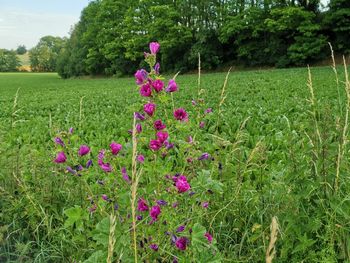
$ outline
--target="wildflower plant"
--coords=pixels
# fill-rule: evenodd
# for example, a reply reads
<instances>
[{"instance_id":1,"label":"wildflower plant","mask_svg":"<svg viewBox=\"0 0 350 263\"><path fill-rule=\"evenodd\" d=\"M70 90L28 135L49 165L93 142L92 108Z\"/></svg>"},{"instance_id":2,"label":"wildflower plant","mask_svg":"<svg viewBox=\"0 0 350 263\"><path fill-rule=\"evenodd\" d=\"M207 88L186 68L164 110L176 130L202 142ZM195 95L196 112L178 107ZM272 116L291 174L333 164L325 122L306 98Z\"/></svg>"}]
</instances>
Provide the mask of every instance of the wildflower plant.
<instances>
[{"instance_id":1,"label":"wildflower plant","mask_svg":"<svg viewBox=\"0 0 350 263\"><path fill-rule=\"evenodd\" d=\"M145 60L150 68L138 70L135 74L136 87L142 101L134 115L134 126L131 132L131 140L118 142L118 138L99 149L89 146L88 141L80 145L73 131L58 135L54 140L57 149L53 159L58 170L64 172L66 176L78 177L77 183L83 185L86 194L83 202L65 211L67 218L67 227L81 226L77 232L88 231L94 242L89 243L90 252L86 262L101 262L107 259L122 260L123 262L152 261L156 260L164 262L219 262L221 257L216 247L215 232L209 227L210 217L210 200L222 191L222 185L211 177L211 169L213 154L202 149L202 144L196 141L197 135L205 130L205 121L212 112L211 108L205 109L203 101L197 98L186 105L177 105L176 95L182 88L177 83L175 77L169 80L160 75L160 65L157 61L157 55L160 49L159 43L153 41L150 45L150 53L145 53ZM77 221L87 221L87 217L91 221L97 222L95 231L83 228L90 224Z\"/></svg>"}]
</instances>

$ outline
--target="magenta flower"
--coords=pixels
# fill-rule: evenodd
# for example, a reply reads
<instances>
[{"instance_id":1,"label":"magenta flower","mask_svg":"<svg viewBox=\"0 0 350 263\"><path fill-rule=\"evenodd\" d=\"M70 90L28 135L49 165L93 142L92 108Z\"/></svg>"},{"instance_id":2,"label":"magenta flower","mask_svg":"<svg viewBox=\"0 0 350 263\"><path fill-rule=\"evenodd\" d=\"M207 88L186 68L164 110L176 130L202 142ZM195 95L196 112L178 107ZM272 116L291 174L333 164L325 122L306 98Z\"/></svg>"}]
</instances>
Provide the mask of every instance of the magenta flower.
<instances>
[{"instance_id":1,"label":"magenta flower","mask_svg":"<svg viewBox=\"0 0 350 263\"><path fill-rule=\"evenodd\" d=\"M197 159L200 160L208 160L210 156L208 153L204 153Z\"/></svg>"},{"instance_id":2,"label":"magenta flower","mask_svg":"<svg viewBox=\"0 0 350 263\"><path fill-rule=\"evenodd\" d=\"M125 167L122 167L121 171L123 178L127 183L131 183L130 179L128 175Z\"/></svg>"},{"instance_id":3,"label":"magenta flower","mask_svg":"<svg viewBox=\"0 0 350 263\"><path fill-rule=\"evenodd\" d=\"M176 247L180 250L186 250L187 246L189 242L189 240L185 237L181 237L177 239L175 243Z\"/></svg>"},{"instance_id":4,"label":"magenta flower","mask_svg":"<svg viewBox=\"0 0 350 263\"><path fill-rule=\"evenodd\" d=\"M204 128L205 124L204 120L203 122L202 120L199 125L200 128Z\"/></svg>"},{"instance_id":5,"label":"magenta flower","mask_svg":"<svg viewBox=\"0 0 350 263\"><path fill-rule=\"evenodd\" d=\"M157 42L151 42L149 45L149 47L152 55L153 53L154 55L157 54L160 48L160 44Z\"/></svg>"},{"instance_id":6,"label":"magenta flower","mask_svg":"<svg viewBox=\"0 0 350 263\"><path fill-rule=\"evenodd\" d=\"M141 96L146 97L150 97L152 93L152 90L150 84L146 83L147 84L143 84L140 89L140 91L139 91Z\"/></svg>"},{"instance_id":7,"label":"magenta flower","mask_svg":"<svg viewBox=\"0 0 350 263\"><path fill-rule=\"evenodd\" d=\"M104 194L100 197L105 201L108 201L108 196Z\"/></svg>"},{"instance_id":8,"label":"magenta flower","mask_svg":"<svg viewBox=\"0 0 350 263\"><path fill-rule=\"evenodd\" d=\"M145 120L144 114L143 116L142 114L138 112L134 112L134 117L138 120L142 121Z\"/></svg>"},{"instance_id":9,"label":"magenta flower","mask_svg":"<svg viewBox=\"0 0 350 263\"><path fill-rule=\"evenodd\" d=\"M211 233L206 232L208 233L205 233L204 235L207 239L209 243L212 243L213 237L209 234Z\"/></svg>"},{"instance_id":10,"label":"magenta flower","mask_svg":"<svg viewBox=\"0 0 350 263\"><path fill-rule=\"evenodd\" d=\"M176 84L175 80L171 79L170 81L169 79L168 87L167 85L166 92L174 92L178 90L177 84Z\"/></svg>"},{"instance_id":11,"label":"magenta flower","mask_svg":"<svg viewBox=\"0 0 350 263\"><path fill-rule=\"evenodd\" d=\"M156 120L154 123L154 128L159 131L165 129L166 127L166 125L161 122L163 121L159 120Z\"/></svg>"},{"instance_id":12,"label":"magenta flower","mask_svg":"<svg viewBox=\"0 0 350 263\"><path fill-rule=\"evenodd\" d=\"M189 183L187 182L187 178L184 176L182 175L178 177L175 184L177 188L179 193L182 193L188 191L191 187Z\"/></svg>"},{"instance_id":13,"label":"magenta flower","mask_svg":"<svg viewBox=\"0 0 350 263\"><path fill-rule=\"evenodd\" d=\"M157 93L163 90L164 85L163 81L162 81L158 79L156 80L153 82L152 81L152 86Z\"/></svg>"},{"instance_id":14,"label":"magenta flower","mask_svg":"<svg viewBox=\"0 0 350 263\"><path fill-rule=\"evenodd\" d=\"M189 136L187 140L188 142L188 143L192 144L193 143L193 139L192 136Z\"/></svg>"},{"instance_id":15,"label":"magenta flower","mask_svg":"<svg viewBox=\"0 0 350 263\"><path fill-rule=\"evenodd\" d=\"M142 131L142 125L140 124L136 124L136 131L137 133L141 133Z\"/></svg>"},{"instance_id":16,"label":"magenta flower","mask_svg":"<svg viewBox=\"0 0 350 263\"><path fill-rule=\"evenodd\" d=\"M206 114L214 112L212 110L212 108L209 108L205 110L205 112Z\"/></svg>"},{"instance_id":17,"label":"magenta flower","mask_svg":"<svg viewBox=\"0 0 350 263\"><path fill-rule=\"evenodd\" d=\"M176 120L185 121L189 120L188 119L188 115L186 111L182 108L180 108L176 110L175 109L174 113L173 113Z\"/></svg>"},{"instance_id":18,"label":"magenta flower","mask_svg":"<svg viewBox=\"0 0 350 263\"><path fill-rule=\"evenodd\" d=\"M135 73L134 77L135 76L136 81L137 85L140 85L144 83L148 76L148 74L146 70L142 69L140 70L139 70Z\"/></svg>"},{"instance_id":19,"label":"magenta flower","mask_svg":"<svg viewBox=\"0 0 350 263\"><path fill-rule=\"evenodd\" d=\"M143 198L140 198L138 201L138 206L137 210L142 212L143 211L148 211L149 209L149 208L146 202Z\"/></svg>"},{"instance_id":20,"label":"magenta flower","mask_svg":"<svg viewBox=\"0 0 350 263\"><path fill-rule=\"evenodd\" d=\"M154 70L156 74L159 74L160 70L160 63L159 65L158 61L154 67Z\"/></svg>"},{"instance_id":21,"label":"magenta flower","mask_svg":"<svg viewBox=\"0 0 350 263\"><path fill-rule=\"evenodd\" d=\"M66 158L67 159L65 154L62 150L61 152L58 152L56 157L54 161L56 163L62 163L66 162Z\"/></svg>"},{"instance_id":22,"label":"magenta flower","mask_svg":"<svg viewBox=\"0 0 350 263\"><path fill-rule=\"evenodd\" d=\"M156 244L152 244L148 247L151 247L149 248L155 251L158 251L158 245Z\"/></svg>"},{"instance_id":23,"label":"magenta flower","mask_svg":"<svg viewBox=\"0 0 350 263\"><path fill-rule=\"evenodd\" d=\"M110 144L110 148L113 155L117 155L121 150L122 149L122 145L115 142L113 142Z\"/></svg>"},{"instance_id":24,"label":"magenta flower","mask_svg":"<svg viewBox=\"0 0 350 263\"><path fill-rule=\"evenodd\" d=\"M60 137L56 137L55 139L55 143L59 145L64 146L64 143Z\"/></svg>"},{"instance_id":25,"label":"magenta flower","mask_svg":"<svg viewBox=\"0 0 350 263\"><path fill-rule=\"evenodd\" d=\"M153 116L154 113L156 108L156 105L152 103L148 103L144 105L144 110L149 116Z\"/></svg>"},{"instance_id":26,"label":"magenta flower","mask_svg":"<svg viewBox=\"0 0 350 263\"><path fill-rule=\"evenodd\" d=\"M162 146L162 142L161 142L158 140L151 140L149 145L150 149L154 151L158 151Z\"/></svg>"},{"instance_id":27,"label":"magenta flower","mask_svg":"<svg viewBox=\"0 0 350 263\"><path fill-rule=\"evenodd\" d=\"M137 161L140 163L144 163L145 159L146 158L142 155L138 155L137 157Z\"/></svg>"},{"instance_id":28,"label":"magenta flower","mask_svg":"<svg viewBox=\"0 0 350 263\"><path fill-rule=\"evenodd\" d=\"M108 163L104 163L100 158L98 161L98 165L100 166L103 171L107 172L111 172L112 170L112 168L110 164Z\"/></svg>"},{"instance_id":29,"label":"magenta flower","mask_svg":"<svg viewBox=\"0 0 350 263\"><path fill-rule=\"evenodd\" d=\"M104 159L105 155L105 150L103 149L99 151L98 158L100 160Z\"/></svg>"},{"instance_id":30,"label":"magenta flower","mask_svg":"<svg viewBox=\"0 0 350 263\"><path fill-rule=\"evenodd\" d=\"M90 152L90 148L86 145L81 145L78 151L79 156L83 156L89 153Z\"/></svg>"},{"instance_id":31,"label":"magenta flower","mask_svg":"<svg viewBox=\"0 0 350 263\"><path fill-rule=\"evenodd\" d=\"M150 216L152 217L152 221L157 221L159 214L160 216L161 210L161 209L159 205L155 205L157 206L153 206L150 211Z\"/></svg>"},{"instance_id":32,"label":"magenta flower","mask_svg":"<svg viewBox=\"0 0 350 263\"><path fill-rule=\"evenodd\" d=\"M209 202L203 202L202 205L203 208L208 208L209 204Z\"/></svg>"},{"instance_id":33,"label":"magenta flower","mask_svg":"<svg viewBox=\"0 0 350 263\"><path fill-rule=\"evenodd\" d=\"M158 131L156 135L159 141L159 142L164 143L168 138L168 133L166 132Z\"/></svg>"}]
</instances>

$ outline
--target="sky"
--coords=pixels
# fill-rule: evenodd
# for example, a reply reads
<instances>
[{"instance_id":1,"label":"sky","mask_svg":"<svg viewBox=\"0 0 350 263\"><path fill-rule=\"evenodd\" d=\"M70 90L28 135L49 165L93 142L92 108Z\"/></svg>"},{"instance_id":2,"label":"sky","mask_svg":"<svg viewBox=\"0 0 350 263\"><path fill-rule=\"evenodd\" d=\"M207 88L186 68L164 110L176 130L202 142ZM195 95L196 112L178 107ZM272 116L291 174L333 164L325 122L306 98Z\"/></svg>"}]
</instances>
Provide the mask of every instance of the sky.
<instances>
[{"instance_id":1,"label":"sky","mask_svg":"<svg viewBox=\"0 0 350 263\"><path fill-rule=\"evenodd\" d=\"M25 45L28 49L34 47L38 42L40 38L47 35L60 36L60 37L69 36L69 33L72 26L79 21L80 14L84 7L88 6L89 0L0 0L0 48L15 49L20 45Z\"/></svg>"},{"instance_id":2,"label":"sky","mask_svg":"<svg viewBox=\"0 0 350 263\"><path fill-rule=\"evenodd\" d=\"M15 49L20 45L25 45L29 49L35 46L41 37L48 35L59 36L69 36L69 33L72 26L79 21L80 13L84 7L88 6L89 0L0 0L0 48ZM321 3L327 4L329 0L321 0Z\"/></svg>"}]
</instances>

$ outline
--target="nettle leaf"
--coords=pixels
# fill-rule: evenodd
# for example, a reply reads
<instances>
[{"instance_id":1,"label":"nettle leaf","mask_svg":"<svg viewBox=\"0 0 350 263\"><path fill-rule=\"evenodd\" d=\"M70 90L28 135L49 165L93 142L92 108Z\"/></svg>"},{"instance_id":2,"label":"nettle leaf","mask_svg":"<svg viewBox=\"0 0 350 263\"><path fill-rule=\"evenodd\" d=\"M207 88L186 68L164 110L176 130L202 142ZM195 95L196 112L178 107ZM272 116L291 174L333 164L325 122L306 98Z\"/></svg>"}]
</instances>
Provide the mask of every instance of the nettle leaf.
<instances>
[{"instance_id":1,"label":"nettle leaf","mask_svg":"<svg viewBox=\"0 0 350 263\"><path fill-rule=\"evenodd\" d=\"M97 245L101 245L104 247L108 247L109 237L110 219L107 217L103 219L96 225L96 230L93 231L93 239L96 241Z\"/></svg>"},{"instance_id":2,"label":"nettle leaf","mask_svg":"<svg viewBox=\"0 0 350 263\"><path fill-rule=\"evenodd\" d=\"M99 250L95 252L88 258L88 259L83 262L86 263L91 263L102 262L106 262L107 256L107 251L103 251Z\"/></svg>"},{"instance_id":3,"label":"nettle leaf","mask_svg":"<svg viewBox=\"0 0 350 263\"><path fill-rule=\"evenodd\" d=\"M215 192L222 193L223 191L223 184L220 182L211 178L211 174L210 171L204 170L202 170L199 175L200 176L195 177L191 183L196 189L197 187L202 190L205 191L209 190L209 189Z\"/></svg>"},{"instance_id":4,"label":"nettle leaf","mask_svg":"<svg viewBox=\"0 0 350 263\"><path fill-rule=\"evenodd\" d=\"M64 214L68 217L65 222L64 226L67 227L73 226L75 225L78 230L82 231L83 229L83 220L85 220L89 217L88 216L87 212L80 207L79 206L75 206L64 211Z\"/></svg>"}]
</instances>

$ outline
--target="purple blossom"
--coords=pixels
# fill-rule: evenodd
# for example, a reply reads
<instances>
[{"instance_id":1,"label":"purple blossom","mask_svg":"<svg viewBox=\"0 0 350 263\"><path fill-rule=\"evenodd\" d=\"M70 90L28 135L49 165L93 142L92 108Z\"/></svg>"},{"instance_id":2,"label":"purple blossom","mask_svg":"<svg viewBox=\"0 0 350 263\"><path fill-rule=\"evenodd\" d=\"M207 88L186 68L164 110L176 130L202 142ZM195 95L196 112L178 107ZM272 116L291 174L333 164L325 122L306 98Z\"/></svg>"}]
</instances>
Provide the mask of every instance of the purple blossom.
<instances>
[{"instance_id":1,"label":"purple blossom","mask_svg":"<svg viewBox=\"0 0 350 263\"><path fill-rule=\"evenodd\" d=\"M181 237L177 239L175 243L176 247L180 250L186 250L187 246L189 242L189 240L185 237Z\"/></svg>"},{"instance_id":2,"label":"purple blossom","mask_svg":"<svg viewBox=\"0 0 350 263\"><path fill-rule=\"evenodd\" d=\"M210 156L208 153L204 153L197 159L201 161L202 160L208 160Z\"/></svg>"},{"instance_id":3,"label":"purple blossom","mask_svg":"<svg viewBox=\"0 0 350 263\"><path fill-rule=\"evenodd\" d=\"M159 74L160 70L160 63L159 65L158 61L154 67L154 70L156 74Z\"/></svg>"},{"instance_id":4,"label":"purple blossom","mask_svg":"<svg viewBox=\"0 0 350 263\"><path fill-rule=\"evenodd\" d=\"M174 202L172 205L173 208L176 208L178 206L178 202Z\"/></svg>"},{"instance_id":5,"label":"purple blossom","mask_svg":"<svg viewBox=\"0 0 350 263\"><path fill-rule=\"evenodd\" d=\"M92 165L93 161L91 159L87 161L86 166L87 169Z\"/></svg>"},{"instance_id":6,"label":"purple blossom","mask_svg":"<svg viewBox=\"0 0 350 263\"><path fill-rule=\"evenodd\" d=\"M90 152L90 148L86 145L81 145L78 151L78 155L81 156L83 156L89 153Z\"/></svg>"},{"instance_id":7,"label":"purple blossom","mask_svg":"<svg viewBox=\"0 0 350 263\"><path fill-rule=\"evenodd\" d=\"M185 230L185 225L182 225L178 227L176 231L177 233L182 232Z\"/></svg>"},{"instance_id":8,"label":"purple blossom","mask_svg":"<svg viewBox=\"0 0 350 263\"><path fill-rule=\"evenodd\" d=\"M142 125L138 123L137 125L136 123L136 129L137 133L141 133L142 131Z\"/></svg>"},{"instance_id":9,"label":"purple blossom","mask_svg":"<svg viewBox=\"0 0 350 263\"><path fill-rule=\"evenodd\" d=\"M175 184L177 188L179 193L183 193L188 191L191 187L189 183L187 182L187 178L185 176L181 175L181 177L180 175L178 179L177 177L177 180Z\"/></svg>"},{"instance_id":10,"label":"purple blossom","mask_svg":"<svg viewBox=\"0 0 350 263\"><path fill-rule=\"evenodd\" d=\"M209 108L205 110L205 112L206 114L214 112L212 110L212 108Z\"/></svg>"},{"instance_id":11,"label":"purple blossom","mask_svg":"<svg viewBox=\"0 0 350 263\"><path fill-rule=\"evenodd\" d=\"M142 114L138 112L134 112L134 117L138 120L142 121L145 120L144 114L143 116Z\"/></svg>"},{"instance_id":12,"label":"purple blossom","mask_svg":"<svg viewBox=\"0 0 350 263\"><path fill-rule=\"evenodd\" d=\"M72 174L75 175L77 172L74 170L69 166L67 166L66 170Z\"/></svg>"},{"instance_id":13,"label":"purple blossom","mask_svg":"<svg viewBox=\"0 0 350 263\"><path fill-rule=\"evenodd\" d=\"M166 125L160 120L156 120L154 123L154 128L159 131L165 129L166 127Z\"/></svg>"},{"instance_id":14,"label":"purple blossom","mask_svg":"<svg viewBox=\"0 0 350 263\"><path fill-rule=\"evenodd\" d=\"M116 202L114 205L114 209L115 211L119 209L119 206Z\"/></svg>"},{"instance_id":15,"label":"purple blossom","mask_svg":"<svg viewBox=\"0 0 350 263\"><path fill-rule=\"evenodd\" d=\"M171 143L167 141L165 141L164 144L167 150L174 148L174 143Z\"/></svg>"},{"instance_id":16,"label":"purple blossom","mask_svg":"<svg viewBox=\"0 0 350 263\"><path fill-rule=\"evenodd\" d=\"M167 202L164 200L157 200L157 204L161 206L163 206L167 205Z\"/></svg>"},{"instance_id":17,"label":"purple blossom","mask_svg":"<svg viewBox=\"0 0 350 263\"><path fill-rule=\"evenodd\" d=\"M138 211L144 212L142 211L148 211L149 209L149 208L146 202L143 198L140 198L138 201L138 209L137 207Z\"/></svg>"},{"instance_id":18,"label":"purple blossom","mask_svg":"<svg viewBox=\"0 0 350 263\"><path fill-rule=\"evenodd\" d=\"M139 70L135 73L134 77L135 76L137 86L138 85L142 85L140 84L144 83L148 76L148 74L146 70L142 69L140 70Z\"/></svg>"},{"instance_id":19,"label":"purple blossom","mask_svg":"<svg viewBox=\"0 0 350 263\"><path fill-rule=\"evenodd\" d=\"M166 92L174 92L178 90L177 84L176 83L174 79L170 79L172 80L169 80L168 87L167 85Z\"/></svg>"},{"instance_id":20,"label":"purple blossom","mask_svg":"<svg viewBox=\"0 0 350 263\"><path fill-rule=\"evenodd\" d=\"M165 132L160 131L156 133L157 138L159 141L159 142L163 143L167 140L169 135L167 134L169 133Z\"/></svg>"},{"instance_id":21,"label":"purple blossom","mask_svg":"<svg viewBox=\"0 0 350 263\"><path fill-rule=\"evenodd\" d=\"M56 157L54 161L56 163L62 163L66 162L66 158L67 159L65 154L62 150L61 152L58 152Z\"/></svg>"},{"instance_id":22,"label":"purple blossom","mask_svg":"<svg viewBox=\"0 0 350 263\"><path fill-rule=\"evenodd\" d=\"M192 103L193 107L194 106L198 103L193 99L191 103Z\"/></svg>"},{"instance_id":23,"label":"purple blossom","mask_svg":"<svg viewBox=\"0 0 350 263\"><path fill-rule=\"evenodd\" d=\"M186 111L182 108L180 108L176 110L175 109L174 113L173 113L176 120L185 121L189 120L188 119L188 115Z\"/></svg>"},{"instance_id":24,"label":"purple blossom","mask_svg":"<svg viewBox=\"0 0 350 263\"><path fill-rule=\"evenodd\" d=\"M154 151L158 151L162 146L162 142L161 142L158 140L151 140L149 145L150 149Z\"/></svg>"},{"instance_id":25,"label":"purple blossom","mask_svg":"<svg viewBox=\"0 0 350 263\"><path fill-rule=\"evenodd\" d=\"M203 202L202 205L203 208L208 208L209 204L209 202Z\"/></svg>"},{"instance_id":26,"label":"purple blossom","mask_svg":"<svg viewBox=\"0 0 350 263\"><path fill-rule=\"evenodd\" d=\"M97 205L96 204L92 205L89 209L89 212L92 213L94 213L96 211L97 207Z\"/></svg>"},{"instance_id":27,"label":"purple blossom","mask_svg":"<svg viewBox=\"0 0 350 263\"><path fill-rule=\"evenodd\" d=\"M152 82L152 86L157 93L158 93L163 90L164 84L164 82L158 79Z\"/></svg>"},{"instance_id":28,"label":"purple blossom","mask_svg":"<svg viewBox=\"0 0 350 263\"><path fill-rule=\"evenodd\" d=\"M152 117L155 111L156 107L156 105L152 103L148 103L144 105L144 110L148 115Z\"/></svg>"},{"instance_id":29,"label":"purple blossom","mask_svg":"<svg viewBox=\"0 0 350 263\"><path fill-rule=\"evenodd\" d=\"M141 96L146 97L150 97L152 93L152 91L151 87L149 83L145 83L147 84L143 84L140 89L140 91L139 91Z\"/></svg>"},{"instance_id":30,"label":"purple blossom","mask_svg":"<svg viewBox=\"0 0 350 263\"><path fill-rule=\"evenodd\" d=\"M122 149L122 145L115 142L113 142L110 144L110 148L113 155L117 155L121 150Z\"/></svg>"},{"instance_id":31,"label":"purple blossom","mask_svg":"<svg viewBox=\"0 0 350 263\"><path fill-rule=\"evenodd\" d=\"M108 196L104 194L100 197L105 201L108 201Z\"/></svg>"},{"instance_id":32,"label":"purple blossom","mask_svg":"<svg viewBox=\"0 0 350 263\"><path fill-rule=\"evenodd\" d=\"M153 206L150 211L150 216L152 217L152 221L157 221L159 214L160 216L161 210L161 209L159 205L155 205L157 206Z\"/></svg>"},{"instance_id":33,"label":"purple blossom","mask_svg":"<svg viewBox=\"0 0 350 263\"><path fill-rule=\"evenodd\" d=\"M72 127L69 128L69 133L72 134L73 134L74 130L74 128Z\"/></svg>"},{"instance_id":34,"label":"purple blossom","mask_svg":"<svg viewBox=\"0 0 350 263\"><path fill-rule=\"evenodd\" d=\"M56 137L55 139L55 143L59 145L64 146L64 143L60 137Z\"/></svg>"},{"instance_id":35,"label":"purple blossom","mask_svg":"<svg viewBox=\"0 0 350 263\"><path fill-rule=\"evenodd\" d=\"M199 125L200 128L204 128L205 124L204 120L203 122L202 120Z\"/></svg>"},{"instance_id":36,"label":"purple blossom","mask_svg":"<svg viewBox=\"0 0 350 263\"><path fill-rule=\"evenodd\" d=\"M142 215L137 215L136 218L139 222L140 221L143 219Z\"/></svg>"},{"instance_id":37,"label":"purple blossom","mask_svg":"<svg viewBox=\"0 0 350 263\"><path fill-rule=\"evenodd\" d=\"M148 247L151 247L149 248L155 251L158 251L158 245L156 244L152 244Z\"/></svg>"},{"instance_id":38,"label":"purple blossom","mask_svg":"<svg viewBox=\"0 0 350 263\"><path fill-rule=\"evenodd\" d=\"M209 232L205 233L204 235L207 239L209 243L212 243L213 238L210 234Z\"/></svg>"},{"instance_id":39,"label":"purple blossom","mask_svg":"<svg viewBox=\"0 0 350 263\"><path fill-rule=\"evenodd\" d=\"M110 172L112 171L112 167L111 167L110 163L105 163L101 160L98 160L98 164L101 168L102 170L106 172Z\"/></svg>"},{"instance_id":40,"label":"purple blossom","mask_svg":"<svg viewBox=\"0 0 350 263\"><path fill-rule=\"evenodd\" d=\"M131 183L130 179L128 175L125 167L122 167L121 172L123 176L123 178L127 183Z\"/></svg>"},{"instance_id":41,"label":"purple blossom","mask_svg":"<svg viewBox=\"0 0 350 263\"><path fill-rule=\"evenodd\" d=\"M149 45L149 47L152 55L153 53L154 55L157 54L160 48L160 44L157 42L151 42Z\"/></svg>"},{"instance_id":42,"label":"purple blossom","mask_svg":"<svg viewBox=\"0 0 350 263\"><path fill-rule=\"evenodd\" d=\"M99 151L98 158L100 160L104 159L105 155L105 150L103 149Z\"/></svg>"},{"instance_id":43,"label":"purple blossom","mask_svg":"<svg viewBox=\"0 0 350 263\"><path fill-rule=\"evenodd\" d=\"M145 157L143 155L139 155L138 154L137 159L138 162L143 164L145 160Z\"/></svg>"},{"instance_id":44,"label":"purple blossom","mask_svg":"<svg viewBox=\"0 0 350 263\"><path fill-rule=\"evenodd\" d=\"M188 143L192 144L193 143L193 139L192 136L189 136L187 140L188 142Z\"/></svg>"}]
</instances>

